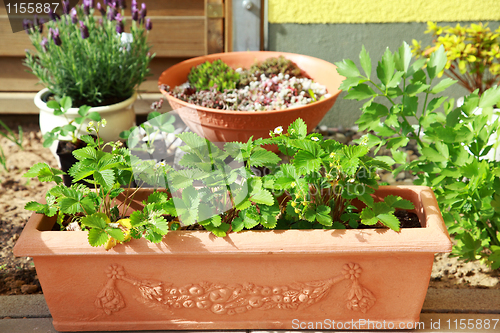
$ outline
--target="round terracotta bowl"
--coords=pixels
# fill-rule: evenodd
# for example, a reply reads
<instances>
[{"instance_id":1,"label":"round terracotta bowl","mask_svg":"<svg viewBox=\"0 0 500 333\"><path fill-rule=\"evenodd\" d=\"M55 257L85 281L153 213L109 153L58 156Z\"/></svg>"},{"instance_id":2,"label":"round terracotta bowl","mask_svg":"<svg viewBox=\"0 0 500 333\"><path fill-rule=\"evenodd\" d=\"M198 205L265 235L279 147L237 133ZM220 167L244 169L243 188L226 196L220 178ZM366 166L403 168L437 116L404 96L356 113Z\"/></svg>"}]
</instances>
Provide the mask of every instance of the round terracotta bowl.
<instances>
[{"instance_id":1,"label":"round terracotta bowl","mask_svg":"<svg viewBox=\"0 0 500 333\"><path fill-rule=\"evenodd\" d=\"M246 52L234 52L214 54L193 58L179 63L164 71L159 79L159 85L168 85L171 89L188 81L187 77L192 67L208 61L212 62L217 59L221 59L231 67L235 69L240 67L248 68L257 61L261 61L271 57L277 57L281 55L293 61L315 81L327 87L327 91L331 96L323 100L306 105L282 110L260 111L230 111L207 108L191 104L171 96L164 90L160 89L174 110L178 111L180 117L190 129L199 135L206 138L212 142L228 142L235 141L246 142L252 135L254 139L269 136L269 132L279 126L286 128L299 117L303 119L307 125L309 131L316 127L333 105L340 93L339 86L344 78L337 73L335 65L320 59L308 56L289 53L264 51L250 51Z\"/></svg>"}]
</instances>

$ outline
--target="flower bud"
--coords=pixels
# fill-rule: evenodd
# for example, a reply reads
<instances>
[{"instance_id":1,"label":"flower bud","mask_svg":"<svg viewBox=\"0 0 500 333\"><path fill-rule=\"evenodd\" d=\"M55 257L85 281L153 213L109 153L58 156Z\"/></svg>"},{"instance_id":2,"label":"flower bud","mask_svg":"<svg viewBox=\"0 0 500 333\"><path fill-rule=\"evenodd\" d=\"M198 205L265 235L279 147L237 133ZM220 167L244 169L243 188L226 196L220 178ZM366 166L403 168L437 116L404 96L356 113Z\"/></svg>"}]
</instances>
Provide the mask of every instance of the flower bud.
<instances>
[{"instance_id":1,"label":"flower bud","mask_svg":"<svg viewBox=\"0 0 500 333\"><path fill-rule=\"evenodd\" d=\"M55 29L50 28L49 30L49 34L50 34L53 40L55 45L59 46L63 43L62 42L60 38L59 31L57 28Z\"/></svg>"},{"instance_id":2,"label":"flower bud","mask_svg":"<svg viewBox=\"0 0 500 333\"><path fill-rule=\"evenodd\" d=\"M80 25L81 35L82 39L87 39L89 36L89 32L88 28L84 23L83 21L80 21Z\"/></svg>"},{"instance_id":3,"label":"flower bud","mask_svg":"<svg viewBox=\"0 0 500 333\"><path fill-rule=\"evenodd\" d=\"M152 23L150 19L148 17L146 20L145 27L147 31L148 29L148 31L152 29Z\"/></svg>"},{"instance_id":4,"label":"flower bud","mask_svg":"<svg viewBox=\"0 0 500 333\"><path fill-rule=\"evenodd\" d=\"M70 12L70 1L68 0L64 1L64 0L62 2L63 14L69 14Z\"/></svg>"},{"instance_id":5,"label":"flower bud","mask_svg":"<svg viewBox=\"0 0 500 333\"><path fill-rule=\"evenodd\" d=\"M53 12L52 8L50 6L49 9L48 15L50 19L51 20L56 21L54 20L59 20L60 18L60 17L57 13Z\"/></svg>"},{"instance_id":6,"label":"flower bud","mask_svg":"<svg viewBox=\"0 0 500 333\"><path fill-rule=\"evenodd\" d=\"M141 4L140 17L140 21L141 23L144 22L144 19L147 14L147 11L146 4L144 3Z\"/></svg>"},{"instance_id":7,"label":"flower bud","mask_svg":"<svg viewBox=\"0 0 500 333\"><path fill-rule=\"evenodd\" d=\"M41 46L44 52L47 52L48 40L46 37L43 37L41 42L40 43Z\"/></svg>"},{"instance_id":8,"label":"flower bud","mask_svg":"<svg viewBox=\"0 0 500 333\"><path fill-rule=\"evenodd\" d=\"M73 7L70 11L70 15L72 20L72 23L75 24L78 22L77 14L77 10L74 8Z\"/></svg>"},{"instance_id":9,"label":"flower bud","mask_svg":"<svg viewBox=\"0 0 500 333\"><path fill-rule=\"evenodd\" d=\"M24 19L23 22L23 29L27 32L25 33L30 34L32 26L32 22L29 20L28 19Z\"/></svg>"},{"instance_id":10,"label":"flower bud","mask_svg":"<svg viewBox=\"0 0 500 333\"><path fill-rule=\"evenodd\" d=\"M43 31L43 25L45 22L45 20L44 19L40 19L38 25L38 29L39 33L42 33Z\"/></svg>"},{"instance_id":11,"label":"flower bud","mask_svg":"<svg viewBox=\"0 0 500 333\"><path fill-rule=\"evenodd\" d=\"M132 20L137 21L138 21L139 17L139 13L136 7L135 9L133 8L132 7L131 17L132 15Z\"/></svg>"},{"instance_id":12,"label":"flower bud","mask_svg":"<svg viewBox=\"0 0 500 333\"><path fill-rule=\"evenodd\" d=\"M108 19L109 21L113 21L115 18L115 17L117 14L116 8L112 6L110 6L110 9L108 11Z\"/></svg>"},{"instance_id":13,"label":"flower bud","mask_svg":"<svg viewBox=\"0 0 500 333\"><path fill-rule=\"evenodd\" d=\"M124 31L124 25L122 21L123 19L120 13L118 13L115 18L117 22L116 28L116 32L119 34L123 33Z\"/></svg>"},{"instance_id":14,"label":"flower bud","mask_svg":"<svg viewBox=\"0 0 500 333\"><path fill-rule=\"evenodd\" d=\"M101 5L101 3L97 3L96 7L100 12L102 16L105 16L106 15L106 11L105 10Z\"/></svg>"},{"instance_id":15,"label":"flower bud","mask_svg":"<svg viewBox=\"0 0 500 333\"><path fill-rule=\"evenodd\" d=\"M90 5L88 1L86 0L84 0L83 3L82 7L83 11L86 16L90 15Z\"/></svg>"}]
</instances>

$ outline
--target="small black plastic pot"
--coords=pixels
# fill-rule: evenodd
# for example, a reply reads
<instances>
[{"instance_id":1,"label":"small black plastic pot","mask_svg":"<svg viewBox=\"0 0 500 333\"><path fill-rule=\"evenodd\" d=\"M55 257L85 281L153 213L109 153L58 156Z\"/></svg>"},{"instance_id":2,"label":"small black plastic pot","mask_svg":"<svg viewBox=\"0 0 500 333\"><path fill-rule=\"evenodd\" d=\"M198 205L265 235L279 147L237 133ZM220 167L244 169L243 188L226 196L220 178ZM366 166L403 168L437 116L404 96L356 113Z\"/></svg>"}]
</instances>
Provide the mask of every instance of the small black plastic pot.
<instances>
[{"instance_id":1,"label":"small black plastic pot","mask_svg":"<svg viewBox=\"0 0 500 333\"><path fill-rule=\"evenodd\" d=\"M59 140L56 152L59 158L62 171L67 173L63 175L63 182L67 187L71 186L73 179L68 173L69 169L78 161L72 154L73 151L84 147L87 145L84 141L78 139L76 143L69 141Z\"/></svg>"}]
</instances>

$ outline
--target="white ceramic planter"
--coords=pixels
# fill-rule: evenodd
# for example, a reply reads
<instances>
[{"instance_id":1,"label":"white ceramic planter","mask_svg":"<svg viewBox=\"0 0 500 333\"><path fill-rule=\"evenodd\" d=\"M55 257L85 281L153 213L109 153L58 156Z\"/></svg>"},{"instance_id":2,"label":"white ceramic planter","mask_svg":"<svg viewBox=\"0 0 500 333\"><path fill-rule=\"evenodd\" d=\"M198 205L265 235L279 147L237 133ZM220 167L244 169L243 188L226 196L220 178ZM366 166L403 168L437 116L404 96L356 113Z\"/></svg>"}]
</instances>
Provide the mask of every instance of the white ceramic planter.
<instances>
[{"instance_id":1,"label":"white ceramic planter","mask_svg":"<svg viewBox=\"0 0 500 333\"><path fill-rule=\"evenodd\" d=\"M135 92L132 97L119 103L107 106L94 107L90 109L90 112L98 112L102 118L107 120L108 125L100 130L100 137L106 142L118 140L120 132L129 129L135 124L135 114L133 104L138 96ZM45 100L50 93L46 88L36 94L34 101L36 106L40 109L39 123L42 134L44 134L59 126L63 126L67 124L69 120L75 119L78 115L78 108L71 108L66 114L66 118L63 116L55 116L52 109L47 107ZM86 128L89 122L85 122L81 128L80 135L87 135ZM54 155L57 147L57 141L50 148ZM71 139L69 137L64 139Z\"/></svg>"}]
</instances>

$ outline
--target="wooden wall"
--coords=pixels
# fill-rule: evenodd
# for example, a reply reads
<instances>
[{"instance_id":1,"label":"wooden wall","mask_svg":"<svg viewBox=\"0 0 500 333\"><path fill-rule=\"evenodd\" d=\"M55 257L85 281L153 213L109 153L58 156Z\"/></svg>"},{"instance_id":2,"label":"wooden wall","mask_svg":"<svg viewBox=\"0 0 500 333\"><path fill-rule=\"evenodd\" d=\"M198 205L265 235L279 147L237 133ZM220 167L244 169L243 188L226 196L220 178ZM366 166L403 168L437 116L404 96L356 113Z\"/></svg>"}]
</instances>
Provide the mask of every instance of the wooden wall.
<instances>
[{"instance_id":1,"label":"wooden wall","mask_svg":"<svg viewBox=\"0 0 500 333\"><path fill-rule=\"evenodd\" d=\"M147 4L148 16L152 20L153 26L149 36L149 41L152 46L152 50L156 55L151 64L152 75L139 89L141 93L136 106L136 113L145 113L149 111L150 102L160 97L157 85L157 81L161 73L171 65L191 57L231 50L230 35L230 20L226 14L231 12L231 0L139 0L138 3L144 2ZM39 113L33 103L33 96L44 86L37 84L38 80L33 74L26 72L27 67L23 65L25 54L25 49L33 48L28 36L24 31L12 33L4 3L0 1L0 114L22 114ZM126 0L127 5L126 16L130 22L130 0Z\"/></svg>"}]
</instances>

